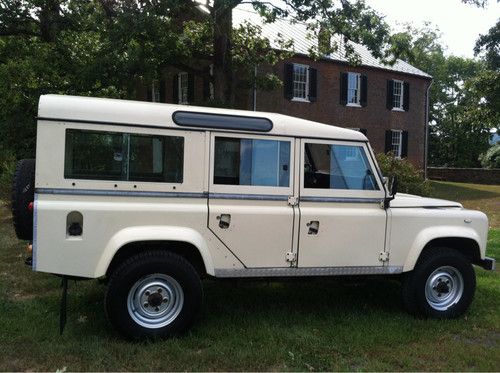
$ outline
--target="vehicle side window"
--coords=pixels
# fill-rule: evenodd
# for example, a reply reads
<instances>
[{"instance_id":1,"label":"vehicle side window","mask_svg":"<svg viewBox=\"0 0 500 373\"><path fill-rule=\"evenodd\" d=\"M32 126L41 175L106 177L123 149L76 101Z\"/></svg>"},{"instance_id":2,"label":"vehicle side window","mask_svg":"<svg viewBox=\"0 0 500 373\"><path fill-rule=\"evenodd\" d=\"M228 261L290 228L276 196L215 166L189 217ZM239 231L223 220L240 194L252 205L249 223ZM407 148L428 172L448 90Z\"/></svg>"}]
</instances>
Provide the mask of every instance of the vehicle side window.
<instances>
[{"instance_id":1,"label":"vehicle side window","mask_svg":"<svg viewBox=\"0 0 500 373\"><path fill-rule=\"evenodd\" d=\"M305 143L305 150L304 177L304 188L331 189L368 190L378 190L379 188L363 147L352 145L337 145L310 143Z\"/></svg>"},{"instance_id":2,"label":"vehicle side window","mask_svg":"<svg viewBox=\"0 0 500 373\"><path fill-rule=\"evenodd\" d=\"M271 186L288 187L290 182L290 141L285 141L215 137L215 144L214 169L214 184L235 185Z\"/></svg>"},{"instance_id":3,"label":"vehicle side window","mask_svg":"<svg viewBox=\"0 0 500 373\"><path fill-rule=\"evenodd\" d=\"M180 183L183 179L183 165L184 137L148 135L68 129L66 133L65 160L64 178L106 180L138 181L151 182L173 182Z\"/></svg>"}]
</instances>

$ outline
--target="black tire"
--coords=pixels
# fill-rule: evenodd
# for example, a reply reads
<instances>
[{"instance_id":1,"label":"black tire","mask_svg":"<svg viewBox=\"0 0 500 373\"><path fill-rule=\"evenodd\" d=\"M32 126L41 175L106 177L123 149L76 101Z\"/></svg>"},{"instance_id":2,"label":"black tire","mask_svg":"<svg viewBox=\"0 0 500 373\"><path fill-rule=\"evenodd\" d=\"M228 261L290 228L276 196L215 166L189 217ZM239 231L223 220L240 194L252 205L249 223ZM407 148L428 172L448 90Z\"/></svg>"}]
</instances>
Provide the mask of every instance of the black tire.
<instances>
[{"instance_id":1,"label":"black tire","mask_svg":"<svg viewBox=\"0 0 500 373\"><path fill-rule=\"evenodd\" d=\"M405 274L403 278L402 287L402 296L405 307L409 312L415 315L440 319L451 319L459 317L465 313L469 307L474 297L476 286L476 278L474 269L470 261L458 251L448 248L431 248L422 254L417 263L414 270ZM443 293L439 293L439 286L441 282L446 282L447 278L440 277L436 271L440 273L446 273L447 270L451 272L451 284L457 284L456 289L460 288L459 284L461 275L462 291L460 296L450 297L449 304L443 301L453 293L454 286L443 285ZM440 296L444 297L441 305L432 302L433 298L439 300ZM432 284L437 284L437 288L438 298L432 296L433 289L437 289ZM428 278L430 286L426 286ZM432 295L426 295L426 287L428 293Z\"/></svg>"},{"instance_id":2,"label":"black tire","mask_svg":"<svg viewBox=\"0 0 500 373\"><path fill-rule=\"evenodd\" d=\"M201 280L195 269L186 259L173 253L159 250L148 250L133 256L129 258L116 267L110 277L105 298L106 313L110 322L116 330L126 338L136 340L154 338L166 338L179 335L188 330L193 323L201 307L203 294ZM183 303L178 314L167 325L146 327L138 323L133 316L134 312L130 311L128 306L129 292L133 291L134 286L142 281L148 281L162 275L175 281L183 291ZM162 294L170 294L167 289Z\"/></svg>"},{"instance_id":3,"label":"black tire","mask_svg":"<svg viewBox=\"0 0 500 373\"><path fill-rule=\"evenodd\" d=\"M35 159L23 159L23 160L18 161L13 180L12 189L12 199L11 203L14 229L18 238L24 240L33 240L33 211L28 208L30 203L34 201L35 181Z\"/></svg>"}]
</instances>

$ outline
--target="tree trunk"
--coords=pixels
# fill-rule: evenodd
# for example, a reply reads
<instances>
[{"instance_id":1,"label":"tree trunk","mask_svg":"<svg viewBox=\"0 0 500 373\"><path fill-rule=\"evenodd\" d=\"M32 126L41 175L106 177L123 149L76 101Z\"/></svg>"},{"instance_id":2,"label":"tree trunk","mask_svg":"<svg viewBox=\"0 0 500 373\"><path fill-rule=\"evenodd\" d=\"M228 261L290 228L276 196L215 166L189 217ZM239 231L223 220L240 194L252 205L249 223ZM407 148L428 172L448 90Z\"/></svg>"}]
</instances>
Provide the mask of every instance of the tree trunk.
<instances>
[{"instance_id":1,"label":"tree trunk","mask_svg":"<svg viewBox=\"0 0 500 373\"><path fill-rule=\"evenodd\" d=\"M42 3L40 13L39 12L41 37L42 41L48 42L52 42L56 39L58 32L58 26L60 15L60 5L59 0L47 0Z\"/></svg>"},{"instance_id":2,"label":"tree trunk","mask_svg":"<svg viewBox=\"0 0 500 373\"><path fill-rule=\"evenodd\" d=\"M224 0L214 0L212 15L214 27L213 42L214 49L213 62L214 96L215 100L221 103L232 105L232 82L233 76L231 60L232 13L233 7L229 1Z\"/></svg>"}]
</instances>

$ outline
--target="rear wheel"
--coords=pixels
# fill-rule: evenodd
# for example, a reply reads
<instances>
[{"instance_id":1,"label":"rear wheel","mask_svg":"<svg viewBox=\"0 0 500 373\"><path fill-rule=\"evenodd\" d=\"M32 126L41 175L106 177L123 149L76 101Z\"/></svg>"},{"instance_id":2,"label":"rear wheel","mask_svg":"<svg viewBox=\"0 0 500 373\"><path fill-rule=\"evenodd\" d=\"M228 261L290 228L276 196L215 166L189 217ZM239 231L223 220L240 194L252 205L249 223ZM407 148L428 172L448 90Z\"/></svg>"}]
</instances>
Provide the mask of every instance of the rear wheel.
<instances>
[{"instance_id":1,"label":"rear wheel","mask_svg":"<svg viewBox=\"0 0 500 373\"><path fill-rule=\"evenodd\" d=\"M157 338L163 338L181 334L191 326L200 308L202 299L202 290L201 281L195 269L186 259L173 253L161 251L146 251L129 258L116 268L110 278L105 302L108 317L112 325L124 336L132 339Z\"/></svg>"},{"instance_id":2,"label":"rear wheel","mask_svg":"<svg viewBox=\"0 0 500 373\"><path fill-rule=\"evenodd\" d=\"M457 318L465 313L473 300L476 286L476 279L473 267L467 258L455 250L447 248L432 248L420 258L414 270L404 275L402 287L404 304L409 311L414 314L436 318Z\"/></svg>"},{"instance_id":3,"label":"rear wheel","mask_svg":"<svg viewBox=\"0 0 500 373\"><path fill-rule=\"evenodd\" d=\"M23 159L18 162L16 168L13 180L12 189L12 202L11 200L12 209L13 223L17 237L24 240L33 240L33 208L30 208L30 203L34 202L35 178L35 159Z\"/></svg>"}]
</instances>

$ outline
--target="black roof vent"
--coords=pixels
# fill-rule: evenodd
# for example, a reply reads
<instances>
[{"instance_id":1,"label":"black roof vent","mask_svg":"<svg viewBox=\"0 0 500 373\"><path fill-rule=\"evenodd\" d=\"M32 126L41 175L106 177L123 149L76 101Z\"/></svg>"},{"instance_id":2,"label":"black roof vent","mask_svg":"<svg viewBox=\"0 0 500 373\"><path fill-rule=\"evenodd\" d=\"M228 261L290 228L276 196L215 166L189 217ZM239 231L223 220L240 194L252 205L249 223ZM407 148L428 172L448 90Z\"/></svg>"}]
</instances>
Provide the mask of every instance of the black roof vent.
<instances>
[{"instance_id":1,"label":"black roof vent","mask_svg":"<svg viewBox=\"0 0 500 373\"><path fill-rule=\"evenodd\" d=\"M177 111L172 114L172 117L174 123L181 126L207 128L226 129L265 132L269 132L273 127L272 121L267 118L235 115L218 114L195 112L181 111Z\"/></svg>"}]
</instances>

